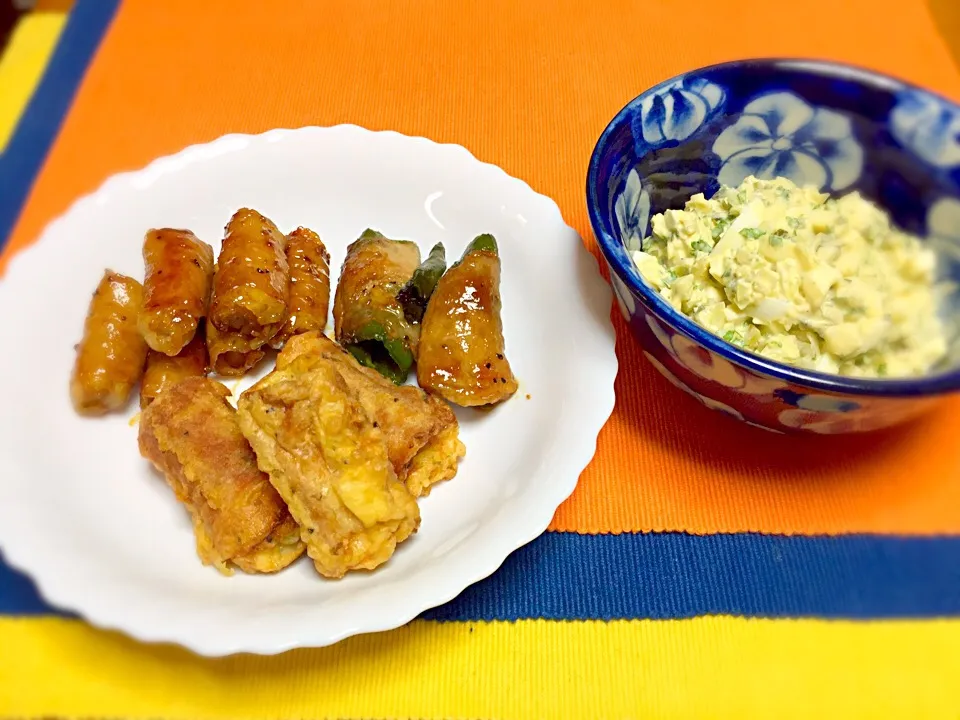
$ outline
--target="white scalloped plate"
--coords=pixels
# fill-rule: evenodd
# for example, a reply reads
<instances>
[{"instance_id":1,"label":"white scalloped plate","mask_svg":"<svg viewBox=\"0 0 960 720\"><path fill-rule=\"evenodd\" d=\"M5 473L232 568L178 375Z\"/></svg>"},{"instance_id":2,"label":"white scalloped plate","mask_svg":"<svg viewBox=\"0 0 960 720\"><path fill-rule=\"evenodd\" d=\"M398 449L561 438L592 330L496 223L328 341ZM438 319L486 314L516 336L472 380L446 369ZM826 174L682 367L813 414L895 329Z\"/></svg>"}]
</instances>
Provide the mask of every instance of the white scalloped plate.
<instances>
[{"instance_id":1,"label":"white scalloped plate","mask_svg":"<svg viewBox=\"0 0 960 720\"><path fill-rule=\"evenodd\" d=\"M230 135L157 160L141 171L116 175L48 226L38 242L15 258L0 286L0 307L7 308L6 337L16 339L18 348L0 356L0 372L6 379L3 431L0 435L0 546L8 563L32 575L47 602L144 641L169 641L214 657L239 652L270 654L297 647L326 645L355 634L396 628L495 571L510 553L542 533L594 453L597 434L612 410L617 363L609 314L612 296L594 261L552 201L492 165L481 163L462 147L350 126L271 131L258 136ZM189 227L218 250L223 226L237 207L256 207L286 231L302 224L318 231L330 248L335 279L347 245L367 226L419 242L423 251L442 240L452 261L475 234L492 231L499 239L503 266L503 316L508 355L522 387L518 395L491 413L459 412L467 455L457 476L422 501L422 529L382 568L334 582L322 580L305 559L276 576L221 576L198 561L185 511L137 452L134 403L127 412L103 419L79 419L69 405L67 384L89 297L105 266L142 278L141 242L145 230L153 226Z\"/></svg>"}]
</instances>

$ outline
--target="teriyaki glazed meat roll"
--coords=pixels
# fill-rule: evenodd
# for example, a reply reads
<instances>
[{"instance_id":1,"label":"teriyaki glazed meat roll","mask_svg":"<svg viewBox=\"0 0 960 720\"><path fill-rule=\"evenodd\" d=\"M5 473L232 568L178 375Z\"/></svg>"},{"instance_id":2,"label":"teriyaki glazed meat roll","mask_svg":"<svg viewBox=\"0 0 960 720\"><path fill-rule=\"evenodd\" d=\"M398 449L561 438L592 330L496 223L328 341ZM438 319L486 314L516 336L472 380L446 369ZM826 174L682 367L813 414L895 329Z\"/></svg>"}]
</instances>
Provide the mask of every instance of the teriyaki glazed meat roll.
<instances>
[{"instance_id":1,"label":"teriyaki glazed meat roll","mask_svg":"<svg viewBox=\"0 0 960 720\"><path fill-rule=\"evenodd\" d=\"M262 348L273 340L286 321L290 277L286 251L286 239L273 222L254 210L244 208L236 212L228 223L215 274L209 311L207 337L211 364L216 372L223 375L241 375L256 364L263 355Z\"/></svg>"},{"instance_id":2,"label":"teriyaki glazed meat roll","mask_svg":"<svg viewBox=\"0 0 960 720\"><path fill-rule=\"evenodd\" d=\"M419 247L411 241L389 239L376 231L368 229L348 247L347 255L342 265L334 302L334 320L336 340L364 365L374 369L397 384L404 382L416 358L419 336L419 325L408 319L398 295L421 264Z\"/></svg>"}]
</instances>

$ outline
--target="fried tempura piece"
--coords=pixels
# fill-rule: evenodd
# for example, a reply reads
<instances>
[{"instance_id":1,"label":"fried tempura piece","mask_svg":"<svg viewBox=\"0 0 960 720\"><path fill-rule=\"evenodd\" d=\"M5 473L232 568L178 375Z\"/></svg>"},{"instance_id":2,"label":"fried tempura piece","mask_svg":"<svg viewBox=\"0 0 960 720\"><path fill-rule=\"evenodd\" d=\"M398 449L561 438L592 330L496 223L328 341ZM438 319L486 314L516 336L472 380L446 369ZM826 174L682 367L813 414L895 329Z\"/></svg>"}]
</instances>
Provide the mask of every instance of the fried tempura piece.
<instances>
[{"instance_id":1,"label":"fried tempura piece","mask_svg":"<svg viewBox=\"0 0 960 720\"><path fill-rule=\"evenodd\" d=\"M224 376L241 376L258 364L265 354L261 349L251 350L247 349L249 344L245 339L233 333L221 333L214 325L207 323L205 331L209 364L214 373Z\"/></svg>"},{"instance_id":2,"label":"fried tempura piece","mask_svg":"<svg viewBox=\"0 0 960 720\"><path fill-rule=\"evenodd\" d=\"M465 447L459 439L459 426L455 415L445 402L411 386L398 386L375 371L362 365L351 355L329 338L319 333L311 332L291 339L277 357L277 369L284 370L300 358L308 360L310 364L332 364L340 373L366 411L383 432L390 460L398 476L415 496L423 495L432 484L455 476L459 459L465 454Z\"/></svg>"},{"instance_id":3,"label":"fried tempura piece","mask_svg":"<svg viewBox=\"0 0 960 720\"><path fill-rule=\"evenodd\" d=\"M214 264L213 250L210 245L201 241L191 231L165 228L151 230L146 233L143 248L143 255L146 271L144 286L144 307L139 320L140 331L150 348L169 356L177 355L194 337L200 320L206 315L210 295Z\"/></svg>"},{"instance_id":4,"label":"fried tempura piece","mask_svg":"<svg viewBox=\"0 0 960 720\"><path fill-rule=\"evenodd\" d=\"M140 408L144 408L166 389L189 377L201 377L206 375L208 359L205 337L202 329L198 329L197 334L177 355L171 357L152 349L148 351L145 370L140 385Z\"/></svg>"},{"instance_id":5,"label":"fried tempura piece","mask_svg":"<svg viewBox=\"0 0 960 720\"><path fill-rule=\"evenodd\" d=\"M225 235L214 276L208 323L216 330L215 336L224 348L210 346L211 361L216 368L222 365L229 368L243 367L248 361L238 364L227 359L220 363L219 355L229 352L245 357L269 343L285 322L289 289L289 269L286 257L286 239L271 221L254 210L243 208L236 212L225 228ZM242 370L234 371L224 374L242 374Z\"/></svg>"},{"instance_id":6,"label":"fried tempura piece","mask_svg":"<svg viewBox=\"0 0 960 720\"><path fill-rule=\"evenodd\" d=\"M323 331L327 324L330 296L329 253L318 235L308 228L300 227L286 236L286 255L289 267L290 282L286 322L271 344L277 348L281 348L290 337L309 331Z\"/></svg>"},{"instance_id":7,"label":"fried tempura piece","mask_svg":"<svg viewBox=\"0 0 960 720\"><path fill-rule=\"evenodd\" d=\"M376 568L390 558L397 546L419 528L420 517L417 502L397 478L388 457L384 437L335 368L327 364L309 368L309 359L302 359L283 370L275 370L245 392L237 403L240 427L256 452L258 462L289 506L291 514L301 527L301 536L319 574L338 579L351 570Z\"/></svg>"},{"instance_id":8,"label":"fried tempura piece","mask_svg":"<svg viewBox=\"0 0 960 720\"><path fill-rule=\"evenodd\" d=\"M267 537L246 554L233 557L231 561L245 573L274 573L288 566L300 557L305 552L305 545L300 538L301 530L299 525L288 512L283 521L275 527Z\"/></svg>"},{"instance_id":9,"label":"fried tempura piece","mask_svg":"<svg viewBox=\"0 0 960 720\"><path fill-rule=\"evenodd\" d=\"M203 562L227 574L231 562L247 572L272 572L283 568L302 554L304 547L294 535L289 512L268 478L258 467L253 451L241 432L234 409L228 404L229 390L221 384L208 378L188 378L167 389L142 411L139 432L140 453L162 473L180 501L185 504L193 519L198 554Z\"/></svg>"},{"instance_id":10,"label":"fried tempura piece","mask_svg":"<svg viewBox=\"0 0 960 720\"><path fill-rule=\"evenodd\" d=\"M138 318L143 304L143 289L138 281L107 269L100 281L90 301L82 338L76 349L76 357L70 384L70 395L75 410L82 415L100 415L124 407L133 388L143 373L147 347L138 329Z\"/></svg>"},{"instance_id":11,"label":"fried tempura piece","mask_svg":"<svg viewBox=\"0 0 960 720\"><path fill-rule=\"evenodd\" d=\"M495 404L509 398L517 391L518 385L505 354L505 343L502 328L500 286L501 265L496 242L492 235L480 235L472 241L459 261L443 275L430 299L422 321L417 371L418 384L424 389L460 406L478 406Z\"/></svg>"},{"instance_id":12,"label":"fried tempura piece","mask_svg":"<svg viewBox=\"0 0 960 720\"><path fill-rule=\"evenodd\" d=\"M409 491L416 497L428 495L433 485L439 482L452 479L456 475L458 462L465 453L465 446L459 438L459 429L454 416L454 423L446 427L430 439L412 459L406 467L403 479Z\"/></svg>"},{"instance_id":13,"label":"fried tempura piece","mask_svg":"<svg viewBox=\"0 0 960 720\"><path fill-rule=\"evenodd\" d=\"M293 563L304 553L305 547L300 538L300 527L289 514L265 539L256 545L247 553L224 560L215 548L211 537L199 514L188 506L194 528L197 555L204 563L213 567L225 575L232 575L234 566L249 574L269 574L278 572Z\"/></svg>"}]
</instances>

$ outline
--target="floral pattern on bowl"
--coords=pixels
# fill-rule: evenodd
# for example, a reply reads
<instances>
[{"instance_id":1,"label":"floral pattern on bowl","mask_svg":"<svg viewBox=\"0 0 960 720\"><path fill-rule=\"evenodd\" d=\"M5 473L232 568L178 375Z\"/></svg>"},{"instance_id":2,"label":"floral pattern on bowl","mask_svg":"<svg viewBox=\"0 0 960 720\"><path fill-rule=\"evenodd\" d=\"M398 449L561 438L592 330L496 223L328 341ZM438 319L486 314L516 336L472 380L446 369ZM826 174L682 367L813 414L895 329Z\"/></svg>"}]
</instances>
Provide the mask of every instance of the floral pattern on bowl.
<instances>
[{"instance_id":1,"label":"floral pattern on bowl","mask_svg":"<svg viewBox=\"0 0 960 720\"><path fill-rule=\"evenodd\" d=\"M644 188L637 171L633 169L628 175L624 190L617 199L615 211L621 235L627 248L631 250L639 250L641 242L647 230L650 214L650 195Z\"/></svg>"},{"instance_id":2,"label":"floral pattern on bowl","mask_svg":"<svg viewBox=\"0 0 960 720\"><path fill-rule=\"evenodd\" d=\"M628 253L639 249L653 215L682 205L696 192L711 196L721 184L737 185L749 174L764 178L783 176L837 195L855 191L882 206L900 228L926 238L940 251L942 275L960 285L960 109L942 98L891 79L838 64L787 60L766 60L729 63L697 70L661 83L630 102L607 127L591 157L587 186L588 211L610 274L618 308L651 362L672 383L707 406L764 429L821 434L865 432L895 425L922 412L941 396L960 389L960 340L956 341L947 367L926 378L871 380L824 375L767 361L708 333L675 310L642 280ZM960 320L960 300L954 303Z\"/></svg>"},{"instance_id":3,"label":"floral pattern on bowl","mask_svg":"<svg viewBox=\"0 0 960 720\"><path fill-rule=\"evenodd\" d=\"M787 386L781 382L765 378L740 367L709 351L678 333L669 333L653 315L647 315L645 319L651 331L668 353L682 366L699 377L724 387L751 395L771 395Z\"/></svg>"},{"instance_id":4,"label":"floral pattern on bowl","mask_svg":"<svg viewBox=\"0 0 960 720\"><path fill-rule=\"evenodd\" d=\"M863 150L852 134L852 123L846 116L825 108L812 106L791 92L775 92L763 95L749 102L736 122L723 130L714 142L712 150L722 162L717 180L722 184L736 187L751 174L763 180L784 176L799 185L813 184L822 189L841 190L850 186L860 177L863 163Z\"/></svg>"},{"instance_id":5,"label":"floral pattern on bowl","mask_svg":"<svg viewBox=\"0 0 960 720\"><path fill-rule=\"evenodd\" d=\"M949 168L960 166L960 111L955 107L927 93L910 91L899 94L897 105L890 114L890 132L899 143L934 167Z\"/></svg>"},{"instance_id":6,"label":"floral pattern on bowl","mask_svg":"<svg viewBox=\"0 0 960 720\"><path fill-rule=\"evenodd\" d=\"M941 256L953 256L960 259L960 199L948 198L938 199L929 209L926 222L929 235L928 242L937 249Z\"/></svg>"},{"instance_id":7,"label":"floral pattern on bowl","mask_svg":"<svg viewBox=\"0 0 960 720\"><path fill-rule=\"evenodd\" d=\"M816 413L851 413L861 409L861 405L844 397L799 393L786 388L775 390L774 394L785 404L804 411Z\"/></svg>"},{"instance_id":8,"label":"floral pattern on bowl","mask_svg":"<svg viewBox=\"0 0 960 720\"><path fill-rule=\"evenodd\" d=\"M661 88L643 99L634 118L634 134L637 142L642 142L651 147L658 147L668 142L677 142L685 140L698 130L720 106L724 99L724 92L721 87L704 79L684 77Z\"/></svg>"},{"instance_id":9,"label":"floral pattern on bowl","mask_svg":"<svg viewBox=\"0 0 960 720\"><path fill-rule=\"evenodd\" d=\"M882 429L914 417L918 412L916 408L910 409L905 407L900 409L884 409L872 408L840 413L826 413L798 408L782 410L778 417L779 423L788 428L823 435L830 435L867 432Z\"/></svg>"},{"instance_id":10,"label":"floral pattern on bowl","mask_svg":"<svg viewBox=\"0 0 960 720\"><path fill-rule=\"evenodd\" d=\"M681 380L650 353L644 351L644 355L647 360L668 382L697 400L707 408L719 411L736 419L740 420L744 420L743 416L736 410L730 406L703 395L695 391Z\"/></svg>"},{"instance_id":11,"label":"floral pattern on bowl","mask_svg":"<svg viewBox=\"0 0 960 720\"><path fill-rule=\"evenodd\" d=\"M778 432L797 430L830 435L832 430L839 432L857 432L873 429L869 419L874 413L847 397L819 392L802 392L787 383L760 375L727 360L666 327L651 314L625 314L629 323L636 317L642 317L648 331L657 341L656 347L644 344L663 358L659 360L652 352L644 351L646 359L674 385L695 397L704 405L763 429ZM729 403L738 396L741 400L739 410ZM690 382L679 380L678 373L686 373L690 378ZM702 387L693 390L690 383L701 383Z\"/></svg>"}]
</instances>

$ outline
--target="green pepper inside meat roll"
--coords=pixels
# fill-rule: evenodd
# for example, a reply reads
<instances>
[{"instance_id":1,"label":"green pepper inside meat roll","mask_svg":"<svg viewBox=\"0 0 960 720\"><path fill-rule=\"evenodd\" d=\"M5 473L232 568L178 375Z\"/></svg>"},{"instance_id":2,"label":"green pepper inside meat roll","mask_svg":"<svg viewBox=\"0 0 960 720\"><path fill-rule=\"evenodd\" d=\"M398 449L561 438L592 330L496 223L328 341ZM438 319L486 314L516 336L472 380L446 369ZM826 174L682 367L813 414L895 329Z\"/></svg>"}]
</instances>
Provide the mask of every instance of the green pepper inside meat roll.
<instances>
[{"instance_id":1,"label":"green pepper inside meat roll","mask_svg":"<svg viewBox=\"0 0 960 720\"><path fill-rule=\"evenodd\" d=\"M334 326L337 341L363 364L376 370L397 384L404 382L415 359L419 337L419 325L409 321L397 296L420 265L420 250L414 242L386 238L378 232L368 229L349 246L342 266L334 302Z\"/></svg>"},{"instance_id":2,"label":"green pepper inside meat roll","mask_svg":"<svg viewBox=\"0 0 960 720\"><path fill-rule=\"evenodd\" d=\"M412 323L420 323L429 299L440 279L446 270L445 250L442 243L437 243L431 250L428 256L413 274L411 278L401 290L397 296L404 310L406 319Z\"/></svg>"}]
</instances>

